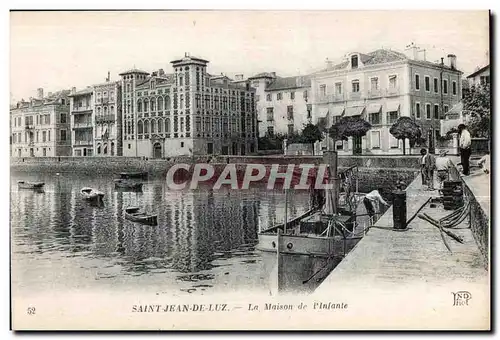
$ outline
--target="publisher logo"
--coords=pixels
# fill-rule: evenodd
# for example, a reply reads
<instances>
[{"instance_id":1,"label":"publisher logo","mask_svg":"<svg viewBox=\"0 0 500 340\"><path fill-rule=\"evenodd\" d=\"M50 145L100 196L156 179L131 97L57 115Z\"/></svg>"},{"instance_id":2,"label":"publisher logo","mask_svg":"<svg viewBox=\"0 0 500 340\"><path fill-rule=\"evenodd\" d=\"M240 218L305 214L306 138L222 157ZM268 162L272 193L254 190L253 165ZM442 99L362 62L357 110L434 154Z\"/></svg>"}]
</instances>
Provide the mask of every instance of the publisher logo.
<instances>
[{"instance_id":1,"label":"publisher logo","mask_svg":"<svg viewBox=\"0 0 500 340\"><path fill-rule=\"evenodd\" d=\"M467 291L460 291L456 292L452 292L453 296L453 306L468 306L468 303L469 301L472 297L471 293Z\"/></svg>"}]
</instances>

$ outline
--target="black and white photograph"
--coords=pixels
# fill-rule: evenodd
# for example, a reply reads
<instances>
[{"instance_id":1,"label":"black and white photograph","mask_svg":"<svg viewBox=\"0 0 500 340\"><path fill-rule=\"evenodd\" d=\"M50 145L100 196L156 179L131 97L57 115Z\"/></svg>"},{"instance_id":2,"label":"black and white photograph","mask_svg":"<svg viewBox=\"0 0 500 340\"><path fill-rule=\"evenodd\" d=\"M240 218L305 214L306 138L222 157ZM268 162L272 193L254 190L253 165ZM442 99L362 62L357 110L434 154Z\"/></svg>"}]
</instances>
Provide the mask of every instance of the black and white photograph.
<instances>
[{"instance_id":1,"label":"black and white photograph","mask_svg":"<svg viewBox=\"0 0 500 340\"><path fill-rule=\"evenodd\" d=\"M11 330L37 330L164 330L490 330L491 281L490 192L492 133L490 55L491 13L487 10L314 10L279 11L275 10L73 10L37 11L11 10L10 15L9 77L10 247Z\"/></svg>"}]
</instances>

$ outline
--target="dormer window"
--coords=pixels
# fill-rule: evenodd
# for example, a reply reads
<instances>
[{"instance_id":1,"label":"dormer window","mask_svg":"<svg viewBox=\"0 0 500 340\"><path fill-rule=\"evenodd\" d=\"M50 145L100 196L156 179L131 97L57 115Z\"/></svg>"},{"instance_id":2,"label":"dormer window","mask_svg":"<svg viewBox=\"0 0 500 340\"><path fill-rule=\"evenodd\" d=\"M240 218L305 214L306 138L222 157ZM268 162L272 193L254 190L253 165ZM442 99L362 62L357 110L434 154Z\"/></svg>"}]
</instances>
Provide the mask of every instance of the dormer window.
<instances>
[{"instance_id":1,"label":"dormer window","mask_svg":"<svg viewBox=\"0 0 500 340\"><path fill-rule=\"evenodd\" d=\"M351 68L354 69L358 68L358 55L353 55L351 58Z\"/></svg>"},{"instance_id":2,"label":"dormer window","mask_svg":"<svg viewBox=\"0 0 500 340\"><path fill-rule=\"evenodd\" d=\"M153 79L150 83L150 88L151 90L155 89L156 85L156 83Z\"/></svg>"}]
</instances>

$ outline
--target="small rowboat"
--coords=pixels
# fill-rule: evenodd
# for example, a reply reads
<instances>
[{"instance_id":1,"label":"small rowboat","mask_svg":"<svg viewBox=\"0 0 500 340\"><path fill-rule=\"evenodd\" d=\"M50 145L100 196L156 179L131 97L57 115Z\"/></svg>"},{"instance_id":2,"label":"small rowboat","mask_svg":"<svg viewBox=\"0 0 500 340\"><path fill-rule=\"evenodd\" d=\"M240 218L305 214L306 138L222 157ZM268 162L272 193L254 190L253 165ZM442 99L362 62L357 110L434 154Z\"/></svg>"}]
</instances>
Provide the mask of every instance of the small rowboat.
<instances>
[{"instance_id":1,"label":"small rowboat","mask_svg":"<svg viewBox=\"0 0 500 340\"><path fill-rule=\"evenodd\" d=\"M147 172L124 172L120 173L120 178L124 179L135 178L147 178L148 174Z\"/></svg>"},{"instance_id":2,"label":"small rowboat","mask_svg":"<svg viewBox=\"0 0 500 340\"><path fill-rule=\"evenodd\" d=\"M143 183L137 182L133 182L128 180L122 179L116 179L114 180L115 186L115 188L137 190L137 191L142 189Z\"/></svg>"},{"instance_id":3,"label":"small rowboat","mask_svg":"<svg viewBox=\"0 0 500 340\"><path fill-rule=\"evenodd\" d=\"M92 188L82 188L81 190L81 194L84 199L91 201L102 201L103 197L104 197L104 193Z\"/></svg>"},{"instance_id":4,"label":"small rowboat","mask_svg":"<svg viewBox=\"0 0 500 340\"><path fill-rule=\"evenodd\" d=\"M130 207L125 209L125 218L133 222L135 222L148 225L157 225L157 215L149 215L145 213L140 211L140 208L136 207Z\"/></svg>"},{"instance_id":5,"label":"small rowboat","mask_svg":"<svg viewBox=\"0 0 500 340\"><path fill-rule=\"evenodd\" d=\"M18 187L21 189L39 189L43 188L44 184L44 182L34 182L18 181Z\"/></svg>"}]
</instances>

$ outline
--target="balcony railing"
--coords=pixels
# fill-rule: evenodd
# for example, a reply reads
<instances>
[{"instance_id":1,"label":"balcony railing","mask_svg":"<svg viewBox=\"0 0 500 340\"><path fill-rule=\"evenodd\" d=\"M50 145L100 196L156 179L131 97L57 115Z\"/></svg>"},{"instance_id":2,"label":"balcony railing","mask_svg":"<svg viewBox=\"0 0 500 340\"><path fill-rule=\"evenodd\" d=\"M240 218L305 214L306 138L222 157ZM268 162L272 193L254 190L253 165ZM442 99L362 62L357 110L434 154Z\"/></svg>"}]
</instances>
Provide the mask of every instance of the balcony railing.
<instances>
[{"instance_id":1,"label":"balcony railing","mask_svg":"<svg viewBox=\"0 0 500 340\"><path fill-rule=\"evenodd\" d=\"M32 124L25 124L25 129L28 130L32 130L34 129L34 125Z\"/></svg>"},{"instance_id":2,"label":"balcony railing","mask_svg":"<svg viewBox=\"0 0 500 340\"><path fill-rule=\"evenodd\" d=\"M75 122L73 126L73 128L92 128L92 122Z\"/></svg>"},{"instance_id":3,"label":"balcony railing","mask_svg":"<svg viewBox=\"0 0 500 340\"><path fill-rule=\"evenodd\" d=\"M90 106L84 106L80 107L73 107L72 112L72 113L76 114L81 113L85 113L90 111L90 112L92 111L92 107Z\"/></svg>"},{"instance_id":4,"label":"balcony railing","mask_svg":"<svg viewBox=\"0 0 500 340\"><path fill-rule=\"evenodd\" d=\"M386 90L386 96L396 96L400 95L400 91L399 87L393 87L395 88L390 88Z\"/></svg>"},{"instance_id":5,"label":"balcony railing","mask_svg":"<svg viewBox=\"0 0 500 340\"><path fill-rule=\"evenodd\" d=\"M380 98L384 95L383 94L382 90L378 89L376 90L372 90L368 92L368 98Z\"/></svg>"},{"instance_id":6,"label":"balcony railing","mask_svg":"<svg viewBox=\"0 0 500 340\"><path fill-rule=\"evenodd\" d=\"M115 116L111 114L107 114L109 115L105 115L97 116L95 117L96 123L100 123L115 122Z\"/></svg>"},{"instance_id":7,"label":"balcony railing","mask_svg":"<svg viewBox=\"0 0 500 340\"><path fill-rule=\"evenodd\" d=\"M91 140L75 140L73 144L73 145L77 146L88 145L92 145L93 143L93 141Z\"/></svg>"},{"instance_id":8,"label":"balcony railing","mask_svg":"<svg viewBox=\"0 0 500 340\"><path fill-rule=\"evenodd\" d=\"M328 94L326 95L320 95L318 99L318 103L329 103L340 102L345 101L345 97L344 94Z\"/></svg>"}]
</instances>

